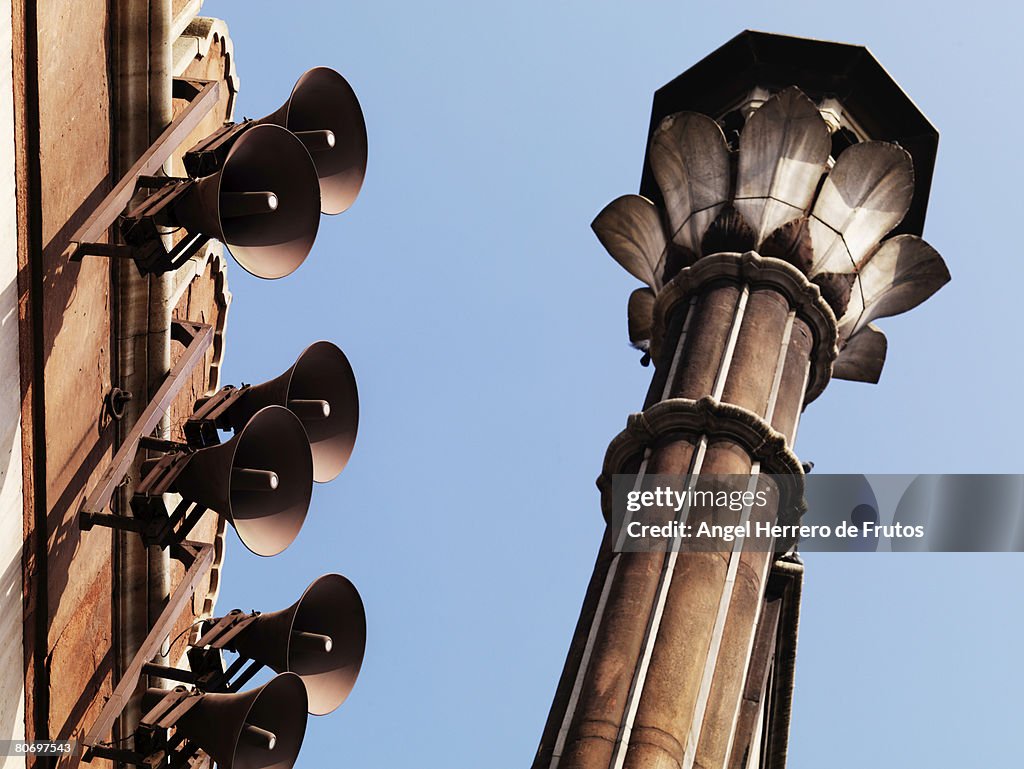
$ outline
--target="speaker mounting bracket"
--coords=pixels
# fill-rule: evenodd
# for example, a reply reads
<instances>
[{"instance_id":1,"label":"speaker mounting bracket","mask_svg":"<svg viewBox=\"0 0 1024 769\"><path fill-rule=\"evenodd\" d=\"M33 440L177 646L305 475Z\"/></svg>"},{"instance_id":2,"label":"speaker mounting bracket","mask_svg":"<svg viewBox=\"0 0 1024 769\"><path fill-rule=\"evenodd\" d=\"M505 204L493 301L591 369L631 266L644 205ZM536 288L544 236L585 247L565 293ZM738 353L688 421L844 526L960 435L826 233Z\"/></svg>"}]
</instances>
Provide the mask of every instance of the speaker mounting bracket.
<instances>
[{"instance_id":1,"label":"speaker mounting bracket","mask_svg":"<svg viewBox=\"0 0 1024 769\"><path fill-rule=\"evenodd\" d=\"M174 481L187 463L191 456L191 451L177 451L172 453L166 453L155 460L148 460L143 463L143 475L135 490L137 495L142 495L148 497L158 497L170 491Z\"/></svg>"},{"instance_id":2,"label":"speaker mounting bracket","mask_svg":"<svg viewBox=\"0 0 1024 769\"><path fill-rule=\"evenodd\" d=\"M99 242L130 202L136 191L140 177L154 176L168 159L218 104L222 86L220 82L196 80L186 82L174 81L174 93L175 97L190 98L189 103L156 140L125 174L73 235L63 253L64 257L72 261L79 261L86 255L110 256L122 254L105 253Z\"/></svg>"},{"instance_id":3,"label":"speaker mounting bracket","mask_svg":"<svg viewBox=\"0 0 1024 769\"><path fill-rule=\"evenodd\" d=\"M133 518L128 520L143 520L143 527L140 533L145 545L172 549L186 539L206 512L208 508L188 500L180 500L173 511L169 512L162 496L150 496L136 493L131 500Z\"/></svg>"},{"instance_id":4,"label":"speaker mounting bracket","mask_svg":"<svg viewBox=\"0 0 1024 769\"><path fill-rule=\"evenodd\" d=\"M193 370L204 360L205 354L213 343L214 329L210 324L181 321L173 321L171 328L172 339L185 345L185 350L132 428L125 437L120 447L86 498L80 511L79 525L82 530L90 530L94 524L111 525L106 519L119 517L126 522L134 520L126 516L113 516L105 513L117 488L129 471L144 437L149 436L158 425L176 395L190 379ZM132 528L133 524L125 524L121 528Z\"/></svg>"},{"instance_id":5,"label":"speaker mounting bracket","mask_svg":"<svg viewBox=\"0 0 1024 769\"><path fill-rule=\"evenodd\" d=\"M155 762L150 741L152 730L141 729L134 735L140 739L134 751L116 747L102 740L110 734L115 721L133 696L143 673L144 666L158 656L166 638L173 633L174 626L200 582L212 566L214 558L214 546L206 543L183 542L174 549L187 568L185 575L124 672L92 727L81 742L85 749L82 759L89 763L95 758L105 758L141 766L154 766L162 762L162 757ZM173 740L166 748L168 752L176 750ZM139 751L140 744L146 745L146 750ZM182 761L179 754L175 760Z\"/></svg>"},{"instance_id":6,"label":"speaker mounting bracket","mask_svg":"<svg viewBox=\"0 0 1024 769\"><path fill-rule=\"evenodd\" d=\"M151 436L143 436L139 442L139 447L144 449L162 452L170 452L189 451L189 447L187 443L158 438Z\"/></svg>"},{"instance_id":7,"label":"speaker mounting bracket","mask_svg":"<svg viewBox=\"0 0 1024 769\"><path fill-rule=\"evenodd\" d=\"M195 448L204 448L220 443L218 428L224 427L222 420L232 405L250 389L249 384L238 387L227 385L213 395L197 401L195 412L185 423L183 428L188 444Z\"/></svg>"},{"instance_id":8,"label":"speaker mounting bracket","mask_svg":"<svg viewBox=\"0 0 1024 769\"><path fill-rule=\"evenodd\" d=\"M226 669L220 650L211 648L190 647L186 653L189 661L189 670L150 663L144 666L143 673L152 677L193 685L199 691L206 693L235 693L261 669L264 665L239 656ZM232 681L244 667L244 675Z\"/></svg>"},{"instance_id":9,"label":"speaker mounting bracket","mask_svg":"<svg viewBox=\"0 0 1024 769\"><path fill-rule=\"evenodd\" d=\"M262 662L240 655L225 668L222 649L232 650L230 641L255 620L259 612L246 613L236 609L223 617L206 622L201 631L201 637L193 643L187 653L190 665L189 670L149 663L142 668L144 674L194 686L197 691L205 693L236 693L256 675L265 666Z\"/></svg>"},{"instance_id":10,"label":"speaker mounting bracket","mask_svg":"<svg viewBox=\"0 0 1024 769\"><path fill-rule=\"evenodd\" d=\"M148 769L167 768L174 769L187 766L197 750L189 745L181 746L183 739L176 736L168 739L168 730L198 702L193 691L178 687L169 692L141 718L138 728L134 734L134 750L117 749L104 745L91 747L86 761L96 758L103 758Z\"/></svg>"},{"instance_id":11,"label":"speaker mounting bracket","mask_svg":"<svg viewBox=\"0 0 1024 769\"><path fill-rule=\"evenodd\" d=\"M136 493L131 500L132 516L103 513L82 514L81 526L99 526L138 533L144 545L170 549L171 556L186 564L191 563L191 557L186 551L183 555L180 547L208 509L188 500L181 500L173 511L169 512L161 496L149 496Z\"/></svg>"},{"instance_id":12,"label":"speaker mounting bracket","mask_svg":"<svg viewBox=\"0 0 1024 769\"><path fill-rule=\"evenodd\" d=\"M213 648L191 647L187 653L191 668L197 672L196 686L202 691L212 693L235 693L261 669L263 665L240 656L233 661L229 666L225 667L221 650ZM242 677L235 678L244 667L246 671ZM251 668L245 668L248 663Z\"/></svg>"},{"instance_id":13,"label":"speaker mounting bracket","mask_svg":"<svg viewBox=\"0 0 1024 769\"><path fill-rule=\"evenodd\" d=\"M197 641L195 645L199 647L209 646L217 649L230 648L230 642L258 616L258 612L245 613L237 609L217 619L207 622L204 626L202 635Z\"/></svg>"},{"instance_id":14,"label":"speaker mounting bracket","mask_svg":"<svg viewBox=\"0 0 1024 769\"><path fill-rule=\"evenodd\" d=\"M187 178L142 176L138 181L139 188L152 190L118 218L121 234L141 275L158 274L176 270L199 251L211 238L201 233L189 233L169 249L164 245L162 228L170 224L170 212L176 202L194 186L195 182Z\"/></svg>"},{"instance_id":15,"label":"speaker mounting bracket","mask_svg":"<svg viewBox=\"0 0 1024 769\"><path fill-rule=\"evenodd\" d=\"M207 176L220 170L235 141L245 132L256 125L255 121L247 119L237 123L227 123L213 133L203 139L183 155L183 163L188 174L193 177Z\"/></svg>"}]
</instances>

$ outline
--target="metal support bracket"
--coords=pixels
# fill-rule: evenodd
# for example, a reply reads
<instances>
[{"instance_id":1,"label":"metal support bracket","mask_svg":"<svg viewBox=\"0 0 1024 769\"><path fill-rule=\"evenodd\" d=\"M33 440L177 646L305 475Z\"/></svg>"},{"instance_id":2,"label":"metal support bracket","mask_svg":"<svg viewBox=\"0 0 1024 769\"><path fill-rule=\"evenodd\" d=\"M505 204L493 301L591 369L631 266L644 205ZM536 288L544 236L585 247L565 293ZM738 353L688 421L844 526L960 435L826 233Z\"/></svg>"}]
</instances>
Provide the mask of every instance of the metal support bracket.
<instances>
[{"instance_id":1,"label":"metal support bracket","mask_svg":"<svg viewBox=\"0 0 1024 769\"><path fill-rule=\"evenodd\" d=\"M149 497L157 497L171 491L175 480L190 458L190 452L178 452L165 454L156 460L148 460L143 463L142 479L136 487L137 494Z\"/></svg>"},{"instance_id":2,"label":"metal support bracket","mask_svg":"<svg viewBox=\"0 0 1024 769\"><path fill-rule=\"evenodd\" d=\"M237 388L230 385L224 387L212 396L197 402L198 407L184 425L183 430L189 445L195 448L202 448L214 445L220 442L217 429L224 426L221 421L231 407L251 387L247 385Z\"/></svg>"},{"instance_id":3,"label":"metal support bracket","mask_svg":"<svg viewBox=\"0 0 1024 769\"><path fill-rule=\"evenodd\" d=\"M182 542L176 552L186 560L191 559L183 579L171 597L118 683L93 726L82 740L85 751L82 759L88 763L95 757L109 758L148 767L147 758L132 751L121 750L102 744L101 740L109 735L116 719L126 706L134 693L146 665L158 655L165 639L172 633L177 620L194 593L200 581L212 566L214 558L214 548L212 544L189 542Z\"/></svg>"},{"instance_id":4,"label":"metal support bracket","mask_svg":"<svg viewBox=\"0 0 1024 769\"><path fill-rule=\"evenodd\" d=\"M259 613L255 612L247 614L237 609L211 623L204 626L204 632L194 646L203 647L208 646L219 649L228 648L232 639L238 635L241 631L255 620Z\"/></svg>"},{"instance_id":5,"label":"metal support bracket","mask_svg":"<svg viewBox=\"0 0 1024 769\"><path fill-rule=\"evenodd\" d=\"M227 123L217 131L203 139L184 154L183 161L185 167L190 176L197 177L205 176L220 170L235 141L244 133L258 123L252 120L245 120L238 123Z\"/></svg>"},{"instance_id":6,"label":"metal support bracket","mask_svg":"<svg viewBox=\"0 0 1024 769\"><path fill-rule=\"evenodd\" d=\"M165 729L171 728L181 716L188 712L197 702L196 691L180 687L169 691L149 712L142 716L139 724L150 727Z\"/></svg>"},{"instance_id":7,"label":"metal support bracket","mask_svg":"<svg viewBox=\"0 0 1024 769\"><path fill-rule=\"evenodd\" d=\"M220 649L193 646L187 652L190 665L189 670L168 667L157 665L147 665L142 672L148 675L178 682L191 684L199 691L206 693L236 693L264 667L263 663L241 656L236 657L226 668Z\"/></svg>"},{"instance_id":8,"label":"metal support bracket","mask_svg":"<svg viewBox=\"0 0 1024 769\"><path fill-rule=\"evenodd\" d=\"M155 546L163 549L170 548L173 557L183 560L179 555L175 555L175 548L180 545L191 532L208 509L188 500L181 500L170 514L161 496L148 496L138 493L131 499L132 517L102 514L90 516L94 525L139 532L145 546Z\"/></svg>"},{"instance_id":9,"label":"metal support bracket","mask_svg":"<svg viewBox=\"0 0 1024 769\"><path fill-rule=\"evenodd\" d=\"M148 665L143 672L170 680L194 684L198 691L228 693L237 692L264 667L264 663L239 655L226 669L221 653L222 649L231 649L231 641L259 616L258 612L246 613L236 609L223 617L204 623L200 638L194 643L188 653L191 671Z\"/></svg>"},{"instance_id":10,"label":"metal support bracket","mask_svg":"<svg viewBox=\"0 0 1024 769\"><path fill-rule=\"evenodd\" d=\"M157 426L178 392L187 382L192 372L204 358L206 352L213 343L214 328L208 324L174 321L171 328L172 338L186 345L186 349L125 439L115 455L86 499L80 511L79 525L82 530L90 530L94 524L109 525L108 518L123 518L127 521L132 520L124 516L110 516L105 513L115 490L125 477L136 455L143 437L150 435ZM131 528L127 523L122 528Z\"/></svg>"},{"instance_id":11,"label":"metal support bracket","mask_svg":"<svg viewBox=\"0 0 1024 769\"><path fill-rule=\"evenodd\" d=\"M196 673L190 670L186 670L153 663L148 663L143 666L142 671L143 675L153 676L188 684L195 684L197 677Z\"/></svg>"},{"instance_id":12,"label":"metal support bracket","mask_svg":"<svg viewBox=\"0 0 1024 769\"><path fill-rule=\"evenodd\" d=\"M190 446L186 443L157 438L152 436L143 436L139 442L139 448L162 452L171 452L188 451Z\"/></svg>"},{"instance_id":13,"label":"metal support bracket","mask_svg":"<svg viewBox=\"0 0 1024 769\"><path fill-rule=\"evenodd\" d=\"M160 274L175 270L191 258L211 239L204 233L189 233L169 249L164 244L161 226L169 226L172 222L171 209L196 183L190 179L143 176L138 178L138 187L154 190L118 218L123 239L128 245L141 275Z\"/></svg>"},{"instance_id":14,"label":"metal support bracket","mask_svg":"<svg viewBox=\"0 0 1024 769\"><path fill-rule=\"evenodd\" d=\"M175 80L173 93L186 97L194 93L189 104L170 124L159 137L118 182L71 238L62 256L72 261L80 261L85 255L122 256L122 252L115 246L98 243L129 204L136 191L140 177L154 176L172 154L219 102L221 85L219 81L190 81L185 83Z\"/></svg>"}]
</instances>

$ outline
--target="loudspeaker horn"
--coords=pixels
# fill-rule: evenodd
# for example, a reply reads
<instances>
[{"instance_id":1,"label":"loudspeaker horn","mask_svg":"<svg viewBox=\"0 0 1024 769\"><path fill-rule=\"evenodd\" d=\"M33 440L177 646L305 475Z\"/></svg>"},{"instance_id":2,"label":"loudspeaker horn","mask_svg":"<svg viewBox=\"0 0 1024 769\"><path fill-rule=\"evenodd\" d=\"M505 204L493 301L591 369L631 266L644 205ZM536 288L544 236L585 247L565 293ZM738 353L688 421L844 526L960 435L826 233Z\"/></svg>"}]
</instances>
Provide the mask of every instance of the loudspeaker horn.
<instances>
[{"instance_id":1,"label":"loudspeaker horn","mask_svg":"<svg viewBox=\"0 0 1024 769\"><path fill-rule=\"evenodd\" d=\"M310 152L320 180L322 213L340 214L350 207L358 195L365 176L367 161L367 134L363 114L354 91L344 77L334 70L326 67L316 67L303 74L296 83L288 100L275 112L261 119L257 123L279 125L296 134Z\"/></svg>"},{"instance_id":2,"label":"loudspeaker horn","mask_svg":"<svg viewBox=\"0 0 1024 769\"><path fill-rule=\"evenodd\" d=\"M276 612L260 614L230 642L229 647L246 657L262 662L278 672L293 672L301 677L307 689L310 714L324 715L338 708L352 691L359 673L365 651L366 637L366 618L363 603L354 585L341 574L327 574L316 579L292 606Z\"/></svg>"},{"instance_id":3,"label":"loudspeaker horn","mask_svg":"<svg viewBox=\"0 0 1024 769\"><path fill-rule=\"evenodd\" d=\"M228 411L224 421L227 427L236 430L244 426L257 411L269 405L286 406L298 416L306 430L313 453L314 481L329 482L342 471L348 462L354 446L358 429L359 408L356 381L351 365L342 350L329 341L318 341L305 349L291 367L275 379L250 387Z\"/></svg>"},{"instance_id":4,"label":"loudspeaker horn","mask_svg":"<svg viewBox=\"0 0 1024 769\"><path fill-rule=\"evenodd\" d=\"M297 674L283 673L259 688L236 694L209 694L193 695L199 700L175 722L176 731L212 757L220 769L291 769L295 763L305 734L308 704L305 686ZM160 689L148 689L143 696L142 705L144 714L156 707L169 691Z\"/></svg>"},{"instance_id":5,"label":"loudspeaker horn","mask_svg":"<svg viewBox=\"0 0 1024 769\"><path fill-rule=\"evenodd\" d=\"M304 521L312 495L313 465L309 442L301 422L290 410L277 406L269 406L258 411L232 439L220 445L194 451L174 481L173 490L186 498L220 514L232 524L243 544L256 555L271 556L284 550L296 537Z\"/></svg>"},{"instance_id":6,"label":"loudspeaker horn","mask_svg":"<svg viewBox=\"0 0 1024 769\"><path fill-rule=\"evenodd\" d=\"M171 221L193 233L201 232L224 242L237 262L248 272L260 278L275 279L290 275L305 259L311 250L319 225L320 192L316 169L302 141L279 125L257 125L243 134L233 144L220 171L199 179L173 205Z\"/></svg>"}]
</instances>

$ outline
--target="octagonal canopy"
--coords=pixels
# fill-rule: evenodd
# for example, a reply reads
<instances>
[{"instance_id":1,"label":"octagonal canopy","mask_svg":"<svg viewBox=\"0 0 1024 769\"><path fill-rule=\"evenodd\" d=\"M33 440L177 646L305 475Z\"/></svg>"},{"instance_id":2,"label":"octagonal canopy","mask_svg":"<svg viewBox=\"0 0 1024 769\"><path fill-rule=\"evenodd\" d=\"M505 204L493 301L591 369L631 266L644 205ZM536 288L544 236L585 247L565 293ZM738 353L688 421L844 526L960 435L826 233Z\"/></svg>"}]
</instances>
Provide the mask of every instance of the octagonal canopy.
<instances>
[{"instance_id":1,"label":"octagonal canopy","mask_svg":"<svg viewBox=\"0 0 1024 769\"><path fill-rule=\"evenodd\" d=\"M682 111L701 112L718 120L744 101L755 87L776 91L794 85L812 99L836 98L867 139L896 142L912 155L916 182L913 199L908 213L893 233L922 234L938 142L938 132L866 47L747 30L743 32L658 90L654 97L648 143L664 117ZM646 155L640 193L659 204L662 200Z\"/></svg>"}]
</instances>

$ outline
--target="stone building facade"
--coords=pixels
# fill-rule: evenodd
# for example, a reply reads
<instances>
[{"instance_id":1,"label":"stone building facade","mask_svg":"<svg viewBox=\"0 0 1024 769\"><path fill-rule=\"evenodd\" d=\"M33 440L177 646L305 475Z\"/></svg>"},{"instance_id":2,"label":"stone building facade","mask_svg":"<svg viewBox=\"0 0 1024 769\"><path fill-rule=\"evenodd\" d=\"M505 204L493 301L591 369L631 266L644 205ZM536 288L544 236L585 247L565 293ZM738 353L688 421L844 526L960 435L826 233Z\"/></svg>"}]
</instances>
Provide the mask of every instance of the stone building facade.
<instances>
[{"instance_id":1,"label":"stone building facade","mask_svg":"<svg viewBox=\"0 0 1024 769\"><path fill-rule=\"evenodd\" d=\"M174 78L221 80L221 101L164 167L166 174L183 176L179 154L231 118L238 81L225 23L200 16L201 0L85 0L74 2L12 0L0 6L0 102L0 357L0 425L5 456L0 470L0 738L75 739L86 733L183 571L164 551L143 548L137 537L105 528L80 531L77 514L87 493L183 348L170 340L171 318L201 321L216 328L215 341L205 360L174 401L160 433L176 440L196 398L217 389L230 296L220 243L209 244L180 271L142 278L131 261L91 256L75 264L64 255L70 237L127 169L186 103L174 96ZM178 623L179 631L211 613L217 595L223 551L223 523L209 512L190 537L216 545L216 563ZM136 467L114 499L114 510L121 513L139 475ZM132 394L131 401L110 403L116 388ZM24 767L24 758L0 758L2 766ZM175 663L183 652L184 638L169 653ZM61 763L77 766L77 755Z\"/></svg>"}]
</instances>

